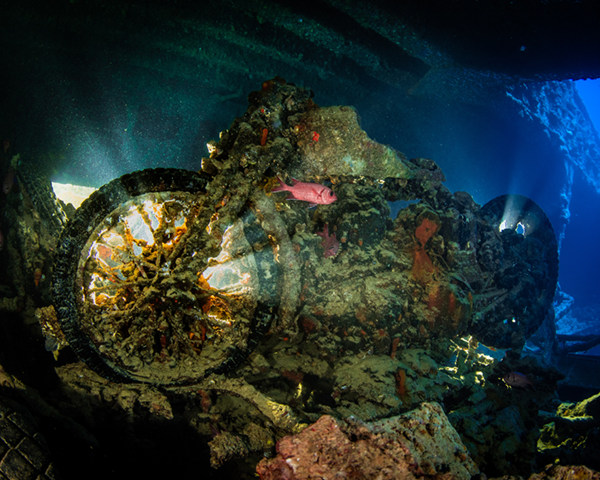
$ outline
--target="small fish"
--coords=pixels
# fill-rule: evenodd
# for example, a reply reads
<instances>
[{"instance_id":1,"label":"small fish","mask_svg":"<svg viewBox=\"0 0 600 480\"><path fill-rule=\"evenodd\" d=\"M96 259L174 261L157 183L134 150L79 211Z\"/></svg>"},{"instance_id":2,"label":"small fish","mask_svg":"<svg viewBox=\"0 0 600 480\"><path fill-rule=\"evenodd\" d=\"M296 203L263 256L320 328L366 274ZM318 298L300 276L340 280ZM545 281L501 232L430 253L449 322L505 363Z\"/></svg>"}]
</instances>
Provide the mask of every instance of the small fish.
<instances>
[{"instance_id":1,"label":"small fish","mask_svg":"<svg viewBox=\"0 0 600 480\"><path fill-rule=\"evenodd\" d=\"M337 197L331 189L321 184L302 182L292 178L293 186L286 185L278 176L280 186L273 188L270 192L276 192L285 191L290 192L286 200L297 200L309 202L309 206L313 207L319 204L330 204L336 201Z\"/></svg>"},{"instance_id":2,"label":"small fish","mask_svg":"<svg viewBox=\"0 0 600 480\"><path fill-rule=\"evenodd\" d=\"M516 387L526 388L530 386L535 390L533 383L527 376L518 372L508 372L503 378L506 383L511 386Z\"/></svg>"},{"instance_id":3,"label":"small fish","mask_svg":"<svg viewBox=\"0 0 600 480\"><path fill-rule=\"evenodd\" d=\"M15 180L15 171L11 166L4 177L3 186L3 190L4 194L8 195L12 190Z\"/></svg>"},{"instance_id":4,"label":"small fish","mask_svg":"<svg viewBox=\"0 0 600 480\"><path fill-rule=\"evenodd\" d=\"M340 243L337 239L335 233L329 235L328 228L328 224L326 224L322 232L316 232L316 236L317 235L323 238L321 245L324 250L324 257L326 258L331 257L336 255L339 249Z\"/></svg>"}]
</instances>

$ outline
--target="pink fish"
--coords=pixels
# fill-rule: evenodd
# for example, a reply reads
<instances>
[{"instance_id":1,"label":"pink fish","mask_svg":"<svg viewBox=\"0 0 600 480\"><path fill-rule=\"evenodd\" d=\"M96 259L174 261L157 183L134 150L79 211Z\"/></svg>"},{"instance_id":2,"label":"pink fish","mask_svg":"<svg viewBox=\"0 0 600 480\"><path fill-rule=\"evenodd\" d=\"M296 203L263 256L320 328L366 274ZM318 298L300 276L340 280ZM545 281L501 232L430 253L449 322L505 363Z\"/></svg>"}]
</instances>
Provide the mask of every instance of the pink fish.
<instances>
[{"instance_id":1,"label":"pink fish","mask_svg":"<svg viewBox=\"0 0 600 480\"><path fill-rule=\"evenodd\" d=\"M533 383L526 375L516 372L508 372L503 378L506 383L511 386L515 387L526 388L530 386L535 390Z\"/></svg>"},{"instance_id":2,"label":"pink fish","mask_svg":"<svg viewBox=\"0 0 600 480\"><path fill-rule=\"evenodd\" d=\"M289 194L286 200L297 200L309 202L309 206L313 207L319 204L330 204L336 201L337 197L331 189L321 184L302 182L292 178L293 186L286 185L278 176L278 179L281 185L272 189L271 192L287 191Z\"/></svg>"},{"instance_id":3,"label":"pink fish","mask_svg":"<svg viewBox=\"0 0 600 480\"><path fill-rule=\"evenodd\" d=\"M4 177L3 188L3 190L4 194L8 195L11 191L13 187L14 183L15 175L15 171L11 166Z\"/></svg>"},{"instance_id":4,"label":"pink fish","mask_svg":"<svg viewBox=\"0 0 600 480\"><path fill-rule=\"evenodd\" d=\"M323 238L321 245L324 250L324 257L327 258L336 255L339 249L340 243L337 239L335 233L329 235L328 228L328 224L326 224L322 232L316 232L316 236L317 235Z\"/></svg>"}]
</instances>

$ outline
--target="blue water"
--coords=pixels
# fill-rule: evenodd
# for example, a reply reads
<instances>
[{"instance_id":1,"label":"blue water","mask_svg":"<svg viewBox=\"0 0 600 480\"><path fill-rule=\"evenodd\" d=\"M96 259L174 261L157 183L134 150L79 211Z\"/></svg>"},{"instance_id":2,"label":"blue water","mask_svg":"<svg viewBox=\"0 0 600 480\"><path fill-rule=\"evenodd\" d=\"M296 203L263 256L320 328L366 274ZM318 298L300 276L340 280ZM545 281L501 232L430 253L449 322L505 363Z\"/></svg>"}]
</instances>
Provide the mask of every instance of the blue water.
<instances>
[{"instance_id":1,"label":"blue water","mask_svg":"<svg viewBox=\"0 0 600 480\"><path fill-rule=\"evenodd\" d=\"M575 82L580 96L584 102L591 119L595 126L596 130L600 130L600 79L596 79L592 80L582 80Z\"/></svg>"},{"instance_id":2,"label":"blue water","mask_svg":"<svg viewBox=\"0 0 600 480\"><path fill-rule=\"evenodd\" d=\"M600 214L598 192L585 180L581 172L576 171L574 176L573 193L571 201L571 216L562 247L560 260L561 264L559 280L563 289L575 298L575 307L586 307L600 304L600 291L598 287L598 273L600 269L600 251L596 247L600 232ZM589 114L590 118L597 130L600 128L600 80L582 80L576 82L576 86Z\"/></svg>"}]
</instances>

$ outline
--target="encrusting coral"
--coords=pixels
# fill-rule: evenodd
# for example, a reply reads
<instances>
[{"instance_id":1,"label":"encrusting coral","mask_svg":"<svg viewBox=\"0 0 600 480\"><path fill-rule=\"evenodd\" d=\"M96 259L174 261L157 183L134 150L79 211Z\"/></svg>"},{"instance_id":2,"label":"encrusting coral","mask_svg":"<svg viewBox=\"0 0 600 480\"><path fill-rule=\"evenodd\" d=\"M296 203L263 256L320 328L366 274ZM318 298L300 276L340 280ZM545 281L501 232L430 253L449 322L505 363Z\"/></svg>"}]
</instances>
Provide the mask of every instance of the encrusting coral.
<instances>
[{"instance_id":1,"label":"encrusting coral","mask_svg":"<svg viewBox=\"0 0 600 480\"><path fill-rule=\"evenodd\" d=\"M439 478L460 480L471 477L479 472L455 430L448 421L439 403L423 403L420 407L407 414L370 423L363 423L349 419L347 424L338 422L332 416L324 416L301 433L283 438L277 444L278 455L272 459L263 459L256 467L261 480L287 479L292 480L305 480L319 478L400 479L435 479Z\"/></svg>"}]
</instances>

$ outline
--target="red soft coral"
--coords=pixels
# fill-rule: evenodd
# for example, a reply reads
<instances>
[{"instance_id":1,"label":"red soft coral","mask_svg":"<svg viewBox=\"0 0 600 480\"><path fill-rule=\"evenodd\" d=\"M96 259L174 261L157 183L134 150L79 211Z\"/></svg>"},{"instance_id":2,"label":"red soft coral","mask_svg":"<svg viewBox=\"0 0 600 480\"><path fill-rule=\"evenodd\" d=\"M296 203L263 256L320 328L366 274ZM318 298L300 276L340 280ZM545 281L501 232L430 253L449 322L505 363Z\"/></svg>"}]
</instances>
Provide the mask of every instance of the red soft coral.
<instances>
[{"instance_id":1,"label":"red soft coral","mask_svg":"<svg viewBox=\"0 0 600 480\"><path fill-rule=\"evenodd\" d=\"M328 228L328 224L326 224L322 232L316 232L317 235L323 238L321 245L324 250L324 257L327 258L336 255L339 249L340 243L337 239L334 233L329 236Z\"/></svg>"},{"instance_id":2,"label":"red soft coral","mask_svg":"<svg viewBox=\"0 0 600 480\"><path fill-rule=\"evenodd\" d=\"M425 245L430 238L437 232L439 225L435 222L427 218L424 218L420 226L416 228L415 235L420 245L417 245L414 254L414 260L412 272L415 279L423 283L425 283L429 281L435 271L435 268L430 258L425 250Z\"/></svg>"}]
</instances>

